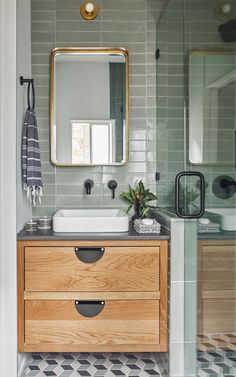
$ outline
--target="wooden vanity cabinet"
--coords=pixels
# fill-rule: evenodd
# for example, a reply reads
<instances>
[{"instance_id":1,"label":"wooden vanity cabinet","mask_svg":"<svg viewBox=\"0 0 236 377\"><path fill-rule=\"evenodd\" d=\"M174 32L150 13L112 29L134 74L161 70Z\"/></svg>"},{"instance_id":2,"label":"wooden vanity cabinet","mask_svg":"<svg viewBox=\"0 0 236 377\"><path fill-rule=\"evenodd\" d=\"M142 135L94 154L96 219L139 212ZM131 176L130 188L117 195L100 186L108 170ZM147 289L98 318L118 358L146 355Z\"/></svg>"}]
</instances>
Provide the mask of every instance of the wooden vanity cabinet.
<instances>
[{"instance_id":1,"label":"wooden vanity cabinet","mask_svg":"<svg viewBox=\"0 0 236 377\"><path fill-rule=\"evenodd\" d=\"M167 352L167 240L113 240L107 241L101 240L93 241L31 241L18 241L18 352L156 352ZM101 252L96 261L84 261L83 256L89 250Z\"/></svg>"},{"instance_id":2,"label":"wooden vanity cabinet","mask_svg":"<svg viewBox=\"0 0 236 377\"><path fill-rule=\"evenodd\" d=\"M207 240L200 240L198 246L198 334L222 334L233 333L235 330L235 312L236 298L235 294L236 278L235 272L236 264L236 244L235 240L213 239Z\"/></svg>"}]
</instances>

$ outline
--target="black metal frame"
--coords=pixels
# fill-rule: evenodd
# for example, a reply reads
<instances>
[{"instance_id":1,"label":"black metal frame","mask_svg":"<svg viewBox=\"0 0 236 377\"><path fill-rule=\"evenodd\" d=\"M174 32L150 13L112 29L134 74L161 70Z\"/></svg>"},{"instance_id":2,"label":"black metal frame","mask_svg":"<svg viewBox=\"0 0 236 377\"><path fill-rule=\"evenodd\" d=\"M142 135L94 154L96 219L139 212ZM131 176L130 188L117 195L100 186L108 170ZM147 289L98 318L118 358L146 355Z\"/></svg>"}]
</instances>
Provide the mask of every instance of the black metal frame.
<instances>
[{"instance_id":1,"label":"black metal frame","mask_svg":"<svg viewBox=\"0 0 236 377\"><path fill-rule=\"evenodd\" d=\"M181 218L185 218L189 219L194 218L199 218L203 216L205 211L205 179L202 173L193 171L184 171L177 174L177 175L175 179L175 204L176 214ZM200 181L200 208L199 212L195 214L191 214L185 213L181 210L180 205L180 178L184 176L195 176L199 177Z\"/></svg>"}]
</instances>

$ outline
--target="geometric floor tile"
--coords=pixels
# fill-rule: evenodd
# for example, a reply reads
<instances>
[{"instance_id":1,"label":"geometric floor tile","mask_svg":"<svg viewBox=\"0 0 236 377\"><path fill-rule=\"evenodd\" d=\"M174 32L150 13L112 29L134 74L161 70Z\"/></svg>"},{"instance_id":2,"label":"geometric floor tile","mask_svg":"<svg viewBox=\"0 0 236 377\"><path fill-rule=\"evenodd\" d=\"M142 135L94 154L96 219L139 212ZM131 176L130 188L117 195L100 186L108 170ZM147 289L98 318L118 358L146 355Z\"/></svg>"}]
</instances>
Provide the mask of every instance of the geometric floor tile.
<instances>
[{"instance_id":1,"label":"geometric floor tile","mask_svg":"<svg viewBox=\"0 0 236 377\"><path fill-rule=\"evenodd\" d=\"M106 353L102 354L98 353L33 353L24 372L24 377L44 377L48 376L73 377L90 377L120 377L124 376L133 377L164 377L168 376L168 359L167 354L141 353Z\"/></svg>"},{"instance_id":2,"label":"geometric floor tile","mask_svg":"<svg viewBox=\"0 0 236 377\"><path fill-rule=\"evenodd\" d=\"M197 377L232 377L236 376L236 333L230 334L203 334L198 337L198 347L199 351L198 354Z\"/></svg>"}]
</instances>

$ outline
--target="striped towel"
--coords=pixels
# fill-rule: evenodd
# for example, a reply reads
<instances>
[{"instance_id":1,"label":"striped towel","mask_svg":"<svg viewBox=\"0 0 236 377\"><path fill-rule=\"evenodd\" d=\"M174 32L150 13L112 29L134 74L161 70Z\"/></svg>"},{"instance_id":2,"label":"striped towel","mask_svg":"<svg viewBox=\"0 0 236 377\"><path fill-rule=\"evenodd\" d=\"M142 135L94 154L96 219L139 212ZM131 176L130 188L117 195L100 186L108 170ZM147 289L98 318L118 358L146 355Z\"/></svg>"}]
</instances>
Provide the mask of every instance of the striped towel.
<instances>
[{"instance_id":1,"label":"striped towel","mask_svg":"<svg viewBox=\"0 0 236 377\"><path fill-rule=\"evenodd\" d=\"M42 191L43 183L42 185L41 166L40 151L39 146L38 133L36 116L35 112L32 108L28 108L25 115L24 122L22 138L22 175L23 187L27 192L27 197L32 205L36 207L36 197L38 197L40 204L41 202Z\"/></svg>"}]
</instances>

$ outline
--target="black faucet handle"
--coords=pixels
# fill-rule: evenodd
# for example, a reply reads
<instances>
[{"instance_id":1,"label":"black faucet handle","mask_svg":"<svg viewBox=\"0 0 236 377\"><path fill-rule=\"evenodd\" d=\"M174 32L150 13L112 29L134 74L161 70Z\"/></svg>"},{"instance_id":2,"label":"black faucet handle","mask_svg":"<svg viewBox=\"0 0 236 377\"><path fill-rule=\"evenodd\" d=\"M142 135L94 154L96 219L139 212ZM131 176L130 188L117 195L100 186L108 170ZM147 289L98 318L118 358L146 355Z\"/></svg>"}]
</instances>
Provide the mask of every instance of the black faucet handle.
<instances>
[{"instance_id":1,"label":"black faucet handle","mask_svg":"<svg viewBox=\"0 0 236 377\"><path fill-rule=\"evenodd\" d=\"M86 181L85 179L84 185L86 192L87 195L90 195L91 194L91 190L94 186L94 184L93 180L89 179L87 179Z\"/></svg>"},{"instance_id":2,"label":"black faucet handle","mask_svg":"<svg viewBox=\"0 0 236 377\"><path fill-rule=\"evenodd\" d=\"M236 188L236 183L232 178L231 180L226 178L222 178L220 182L220 185L221 187L226 189L230 187L231 186L235 186Z\"/></svg>"},{"instance_id":3,"label":"black faucet handle","mask_svg":"<svg viewBox=\"0 0 236 377\"><path fill-rule=\"evenodd\" d=\"M118 186L118 183L114 180L110 180L108 183L108 187L112 192L112 199L115 199L115 190Z\"/></svg>"},{"instance_id":4,"label":"black faucet handle","mask_svg":"<svg viewBox=\"0 0 236 377\"><path fill-rule=\"evenodd\" d=\"M212 191L215 196L221 199L228 199L232 197L235 194L236 190L236 183L233 177L226 175L222 175L215 178L212 184Z\"/></svg>"}]
</instances>

